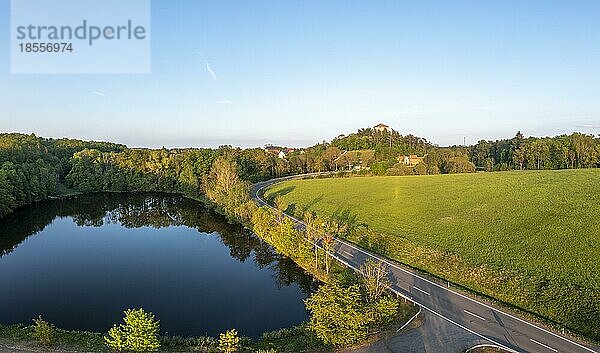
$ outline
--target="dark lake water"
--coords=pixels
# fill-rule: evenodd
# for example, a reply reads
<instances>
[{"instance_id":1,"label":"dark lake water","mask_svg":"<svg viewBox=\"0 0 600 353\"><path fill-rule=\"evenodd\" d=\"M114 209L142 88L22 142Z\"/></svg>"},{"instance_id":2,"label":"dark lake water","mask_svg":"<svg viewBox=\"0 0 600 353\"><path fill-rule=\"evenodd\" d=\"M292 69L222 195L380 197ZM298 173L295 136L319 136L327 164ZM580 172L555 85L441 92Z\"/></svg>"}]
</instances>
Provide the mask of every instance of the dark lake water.
<instances>
[{"instance_id":1,"label":"dark lake water","mask_svg":"<svg viewBox=\"0 0 600 353\"><path fill-rule=\"evenodd\" d=\"M290 260L279 256L266 244L240 226L229 224L221 217L197 202L177 196L154 194L97 194L80 196L71 199L44 202L20 209L0 221L0 324L27 323L39 315L61 328L105 332L115 323L120 322L123 309L141 307L154 313L161 322L161 333L187 336L214 335L234 327L243 335L257 337L263 332L297 324L308 318L302 302L315 286L312 278Z\"/></svg>"}]
</instances>

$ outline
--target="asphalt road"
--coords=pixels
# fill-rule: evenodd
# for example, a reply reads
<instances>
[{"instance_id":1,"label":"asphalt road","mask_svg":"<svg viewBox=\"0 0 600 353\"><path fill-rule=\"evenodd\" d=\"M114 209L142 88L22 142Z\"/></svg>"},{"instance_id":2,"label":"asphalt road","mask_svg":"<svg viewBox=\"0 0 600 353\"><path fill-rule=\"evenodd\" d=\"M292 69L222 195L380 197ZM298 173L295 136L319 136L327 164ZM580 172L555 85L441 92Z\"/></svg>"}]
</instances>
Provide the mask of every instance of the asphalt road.
<instances>
[{"instance_id":1,"label":"asphalt road","mask_svg":"<svg viewBox=\"0 0 600 353\"><path fill-rule=\"evenodd\" d=\"M350 267L356 269L369 258L384 262L388 265L391 290L419 305L424 309L481 338L510 351L519 352L554 353L600 353L599 348L575 340L529 322L515 314L469 297L447 286L431 281L420 274L397 263L379 256L346 241L335 239L333 256ZM285 177L254 184L252 188L252 196L259 204L270 206L261 198L261 194L264 189L273 184L282 181L310 177L316 174L309 175ZM288 215L301 229L305 226L302 222Z\"/></svg>"}]
</instances>

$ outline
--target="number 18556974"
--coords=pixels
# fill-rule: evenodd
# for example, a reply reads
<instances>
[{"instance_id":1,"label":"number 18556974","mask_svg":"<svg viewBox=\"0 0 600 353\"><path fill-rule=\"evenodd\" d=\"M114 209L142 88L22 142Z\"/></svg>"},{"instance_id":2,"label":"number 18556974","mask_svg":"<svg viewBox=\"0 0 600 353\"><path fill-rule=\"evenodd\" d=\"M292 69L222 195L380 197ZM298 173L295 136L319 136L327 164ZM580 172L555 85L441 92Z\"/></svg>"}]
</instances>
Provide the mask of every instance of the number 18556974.
<instances>
[{"instance_id":1,"label":"number 18556974","mask_svg":"<svg viewBox=\"0 0 600 353\"><path fill-rule=\"evenodd\" d=\"M19 47L21 52L26 53L54 53L69 52L73 52L72 43L19 43Z\"/></svg>"}]
</instances>

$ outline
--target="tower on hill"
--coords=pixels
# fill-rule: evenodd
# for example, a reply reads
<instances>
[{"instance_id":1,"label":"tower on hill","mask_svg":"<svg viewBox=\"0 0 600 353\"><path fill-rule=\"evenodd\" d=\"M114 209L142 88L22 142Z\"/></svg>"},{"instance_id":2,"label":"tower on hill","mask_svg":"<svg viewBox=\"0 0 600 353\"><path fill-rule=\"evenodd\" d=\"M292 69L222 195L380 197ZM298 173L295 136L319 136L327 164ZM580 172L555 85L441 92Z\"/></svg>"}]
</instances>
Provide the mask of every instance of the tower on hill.
<instances>
[{"instance_id":1,"label":"tower on hill","mask_svg":"<svg viewBox=\"0 0 600 353\"><path fill-rule=\"evenodd\" d=\"M392 132L392 130L389 126L382 123L379 124L373 127L373 129L379 132Z\"/></svg>"}]
</instances>

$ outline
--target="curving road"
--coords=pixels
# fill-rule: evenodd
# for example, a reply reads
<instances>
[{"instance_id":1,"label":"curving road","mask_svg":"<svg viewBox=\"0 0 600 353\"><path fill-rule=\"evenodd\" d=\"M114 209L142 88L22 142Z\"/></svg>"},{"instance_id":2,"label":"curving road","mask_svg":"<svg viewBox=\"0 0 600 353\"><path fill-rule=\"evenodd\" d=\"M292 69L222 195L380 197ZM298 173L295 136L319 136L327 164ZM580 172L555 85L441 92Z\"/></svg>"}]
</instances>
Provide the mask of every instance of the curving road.
<instances>
[{"instance_id":1,"label":"curving road","mask_svg":"<svg viewBox=\"0 0 600 353\"><path fill-rule=\"evenodd\" d=\"M335 239L333 256L348 266L356 270L365 261L369 258L384 262L388 265L391 288L396 294L406 298L419 305L425 310L491 343L513 352L562 353L600 353L599 347L593 347L585 343L574 340L529 322L524 319L488 304L469 297L443 285L434 282L416 272L390 260L381 257L344 240ZM259 204L271 207L261 197L264 189L276 183L287 180L306 178L320 174L316 173L274 179L254 184L251 190L251 195ZM301 221L288 215L300 228L306 227Z\"/></svg>"}]
</instances>

